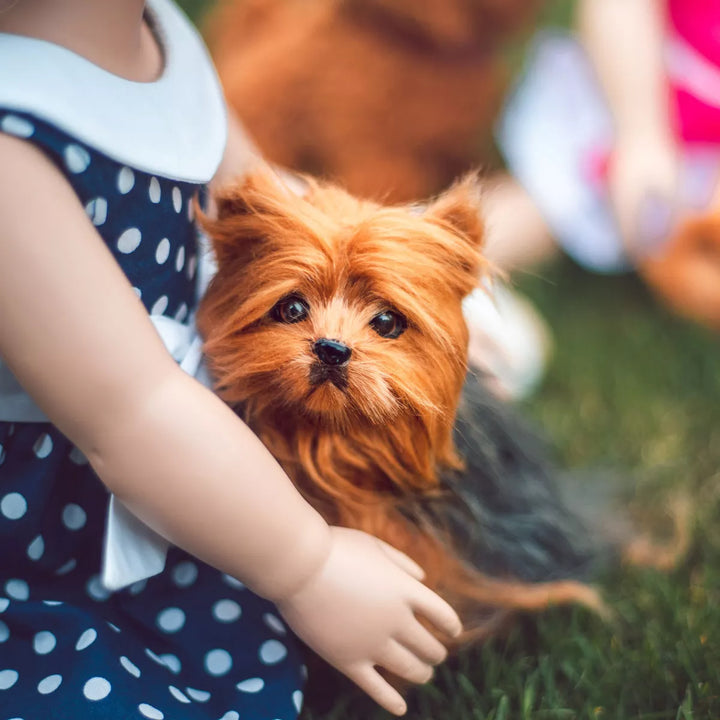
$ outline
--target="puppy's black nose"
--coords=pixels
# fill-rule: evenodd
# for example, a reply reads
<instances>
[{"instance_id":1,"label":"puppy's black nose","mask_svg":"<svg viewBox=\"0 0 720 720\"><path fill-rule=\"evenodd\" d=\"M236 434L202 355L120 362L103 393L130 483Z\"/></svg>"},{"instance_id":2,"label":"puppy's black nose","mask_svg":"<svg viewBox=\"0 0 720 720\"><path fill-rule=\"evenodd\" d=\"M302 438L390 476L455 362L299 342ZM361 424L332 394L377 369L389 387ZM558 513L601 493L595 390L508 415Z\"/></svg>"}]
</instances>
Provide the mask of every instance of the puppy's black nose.
<instances>
[{"instance_id":1,"label":"puppy's black nose","mask_svg":"<svg viewBox=\"0 0 720 720\"><path fill-rule=\"evenodd\" d=\"M313 345L313 352L323 364L337 366L346 364L349 360L352 353L351 349L339 341L323 338L316 341Z\"/></svg>"}]
</instances>

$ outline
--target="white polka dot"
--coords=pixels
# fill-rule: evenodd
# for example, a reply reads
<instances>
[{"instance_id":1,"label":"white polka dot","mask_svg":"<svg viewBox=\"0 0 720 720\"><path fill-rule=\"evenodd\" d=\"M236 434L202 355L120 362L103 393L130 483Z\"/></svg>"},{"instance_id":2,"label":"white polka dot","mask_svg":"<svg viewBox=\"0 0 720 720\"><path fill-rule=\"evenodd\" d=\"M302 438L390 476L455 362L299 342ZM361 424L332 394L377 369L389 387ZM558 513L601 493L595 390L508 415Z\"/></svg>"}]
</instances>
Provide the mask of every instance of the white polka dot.
<instances>
[{"instance_id":1,"label":"white polka dot","mask_svg":"<svg viewBox=\"0 0 720 720\"><path fill-rule=\"evenodd\" d=\"M197 257L194 255L188 259L186 270L187 275L188 279L192 279L194 277L197 264Z\"/></svg>"},{"instance_id":2,"label":"white polka dot","mask_svg":"<svg viewBox=\"0 0 720 720\"><path fill-rule=\"evenodd\" d=\"M172 573L172 577L175 584L180 587L186 587L192 585L198 577L198 568L194 563L187 561L180 563L173 568Z\"/></svg>"},{"instance_id":3,"label":"white polka dot","mask_svg":"<svg viewBox=\"0 0 720 720\"><path fill-rule=\"evenodd\" d=\"M76 144L69 144L64 151L64 158L66 166L71 173L78 174L84 172L90 164L90 155L86 149Z\"/></svg>"},{"instance_id":4,"label":"white polka dot","mask_svg":"<svg viewBox=\"0 0 720 720\"><path fill-rule=\"evenodd\" d=\"M177 688L172 685L168 686L169 691L173 696L176 699L181 702L186 704L192 701L187 697Z\"/></svg>"},{"instance_id":5,"label":"white polka dot","mask_svg":"<svg viewBox=\"0 0 720 720\"><path fill-rule=\"evenodd\" d=\"M95 575L90 579L86 585L86 590L89 596L95 600L99 601L103 601L110 597L110 593L103 584L99 576Z\"/></svg>"},{"instance_id":6,"label":"white polka dot","mask_svg":"<svg viewBox=\"0 0 720 720\"><path fill-rule=\"evenodd\" d=\"M146 703L141 703L138 707L138 709L142 715L151 720L164 720L164 715L161 711L154 707Z\"/></svg>"},{"instance_id":7,"label":"white polka dot","mask_svg":"<svg viewBox=\"0 0 720 720\"><path fill-rule=\"evenodd\" d=\"M63 605L63 601L43 600L42 603L48 606L59 606Z\"/></svg>"},{"instance_id":8,"label":"white polka dot","mask_svg":"<svg viewBox=\"0 0 720 720\"><path fill-rule=\"evenodd\" d=\"M118 172L117 187L119 192L124 195L128 193L133 188L135 181L134 173L129 167L124 167Z\"/></svg>"},{"instance_id":9,"label":"white polka dot","mask_svg":"<svg viewBox=\"0 0 720 720\"><path fill-rule=\"evenodd\" d=\"M18 672L11 669L8 669L0 671L0 690L5 690L10 688L17 682L18 678Z\"/></svg>"},{"instance_id":10,"label":"white polka dot","mask_svg":"<svg viewBox=\"0 0 720 720\"><path fill-rule=\"evenodd\" d=\"M27 549L27 554L30 559L34 561L39 560L42 556L44 552L44 541L42 536L38 535L29 545Z\"/></svg>"},{"instance_id":11,"label":"white polka dot","mask_svg":"<svg viewBox=\"0 0 720 720\"><path fill-rule=\"evenodd\" d=\"M265 664L275 664L284 659L287 654L287 649L282 643L273 639L264 642L260 648L259 655L261 661Z\"/></svg>"},{"instance_id":12,"label":"white polka dot","mask_svg":"<svg viewBox=\"0 0 720 720\"><path fill-rule=\"evenodd\" d=\"M25 581L17 579L11 579L6 582L5 589L6 593L10 598L21 601L27 600L29 596L29 586Z\"/></svg>"},{"instance_id":13,"label":"white polka dot","mask_svg":"<svg viewBox=\"0 0 720 720\"><path fill-rule=\"evenodd\" d=\"M175 313L174 318L176 320L179 322L183 322L187 316L188 312L188 308L187 304L183 302Z\"/></svg>"},{"instance_id":14,"label":"white polka dot","mask_svg":"<svg viewBox=\"0 0 720 720\"><path fill-rule=\"evenodd\" d=\"M98 701L107 697L111 690L111 684L107 679L100 677L93 677L86 682L83 688L83 693L86 698L91 701Z\"/></svg>"},{"instance_id":15,"label":"white polka dot","mask_svg":"<svg viewBox=\"0 0 720 720\"><path fill-rule=\"evenodd\" d=\"M62 684L62 676L58 674L54 674L46 677L38 683L37 689L39 693L45 695L50 694L56 690Z\"/></svg>"},{"instance_id":16,"label":"white polka dot","mask_svg":"<svg viewBox=\"0 0 720 720\"><path fill-rule=\"evenodd\" d=\"M104 224L107 218L108 203L106 199L102 197L97 197L88 203L85 208L87 214L94 226L100 226Z\"/></svg>"},{"instance_id":17,"label":"white polka dot","mask_svg":"<svg viewBox=\"0 0 720 720\"><path fill-rule=\"evenodd\" d=\"M293 692L292 697L293 702L298 713L301 711L303 703L303 694L301 690L297 690Z\"/></svg>"},{"instance_id":18,"label":"white polka dot","mask_svg":"<svg viewBox=\"0 0 720 720\"><path fill-rule=\"evenodd\" d=\"M231 576L223 573L222 579L226 584L230 586L240 590L245 589L245 585L242 582Z\"/></svg>"},{"instance_id":19,"label":"white polka dot","mask_svg":"<svg viewBox=\"0 0 720 720\"><path fill-rule=\"evenodd\" d=\"M169 256L170 250L170 243L167 238L163 238L159 243L156 250L155 256L157 264L164 264L167 260Z\"/></svg>"},{"instance_id":20,"label":"white polka dot","mask_svg":"<svg viewBox=\"0 0 720 720\"><path fill-rule=\"evenodd\" d=\"M62 513L62 521L66 528L70 530L76 531L84 527L87 518L86 513L83 508L76 504L70 503L65 506Z\"/></svg>"},{"instance_id":21,"label":"white polka dot","mask_svg":"<svg viewBox=\"0 0 720 720\"><path fill-rule=\"evenodd\" d=\"M11 520L15 520L24 516L27 510L27 503L24 497L20 493L14 492L5 495L0 503L0 512L7 518Z\"/></svg>"},{"instance_id":22,"label":"white polka dot","mask_svg":"<svg viewBox=\"0 0 720 720\"><path fill-rule=\"evenodd\" d=\"M188 687L186 687L185 691L192 699L198 702L206 702L211 698L211 693L207 691L200 690Z\"/></svg>"},{"instance_id":23,"label":"white polka dot","mask_svg":"<svg viewBox=\"0 0 720 720\"><path fill-rule=\"evenodd\" d=\"M175 674L178 674L181 670L181 662L178 657L169 653L158 656L162 664L166 666L169 670Z\"/></svg>"},{"instance_id":24,"label":"white polka dot","mask_svg":"<svg viewBox=\"0 0 720 720\"><path fill-rule=\"evenodd\" d=\"M238 712L233 710L234 711L229 711L224 714L220 720L239 720L240 716L239 716Z\"/></svg>"},{"instance_id":25,"label":"white polka dot","mask_svg":"<svg viewBox=\"0 0 720 720\"><path fill-rule=\"evenodd\" d=\"M149 188L149 197L152 203L156 204L160 202L161 196L161 188L158 180L156 177L152 177L150 181Z\"/></svg>"},{"instance_id":26,"label":"white polka dot","mask_svg":"<svg viewBox=\"0 0 720 720\"><path fill-rule=\"evenodd\" d=\"M0 613L4 612L7 608L9 605L9 599L5 598L0 598Z\"/></svg>"},{"instance_id":27,"label":"white polka dot","mask_svg":"<svg viewBox=\"0 0 720 720\"><path fill-rule=\"evenodd\" d=\"M107 626L114 632L119 633L121 632L120 628L116 625L111 622L107 621L106 622Z\"/></svg>"},{"instance_id":28,"label":"white polka dot","mask_svg":"<svg viewBox=\"0 0 720 720\"><path fill-rule=\"evenodd\" d=\"M178 251L176 256L175 265L177 271L180 272L184 266L185 260L185 250L184 246L181 246Z\"/></svg>"},{"instance_id":29,"label":"white polka dot","mask_svg":"<svg viewBox=\"0 0 720 720\"><path fill-rule=\"evenodd\" d=\"M172 190L172 197L173 207L176 213L180 213L182 208L182 195L180 190L176 185Z\"/></svg>"},{"instance_id":30,"label":"white polka dot","mask_svg":"<svg viewBox=\"0 0 720 720\"><path fill-rule=\"evenodd\" d=\"M128 590L132 595L136 595L142 592L145 588L148 582L144 579L136 582L129 586Z\"/></svg>"},{"instance_id":31,"label":"white polka dot","mask_svg":"<svg viewBox=\"0 0 720 720\"><path fill-rule=\"evenodd\" d=\"M160 315L164 313L168 306L169 301L167 295L161 295L156 301L153 305L151 309L151 314L156 315Z\"/></svg>"},{"instance_id":32,"label":"white polka dot","mask_svg":"<svg viewBox=\"0 0 720 720\"><path fill-rule=\"evenodd\" d=\"M213 607L212 611L215 618L220 622L232 622L238 619L241 615L241 608L237 602L229 599L224 599L216 602Z\"/></svg>"},{"instance_id":33,"label":"white polka dot","mask_svg":"<svg viewBox=\"0 0 720 720\"><path fill-rule=\"evenodd\" d=\"M307 666L303 664L300 668L301 677L305 680L309 679L308 678L308 670Z\"/></svg>"},{"instance_id":34,"label":"white polka dot","mask_svg":"<svg viewBox=\"0 0 720 720\"><path fill-rule=\"evenodd\" d=\"M123 668L130 674L137 678L141 676L141 672L137 666L133 663L125 656L121 656L119 660Z\"/></svg>"},{"instance_id":35,"label":"white polka dot","mask_svg":"<svg viewBox=\"0 0 720 720\"><path fill-rule=\"evenodd\" d=\"M55 575L60 576L66 575L76 568L77 564L77 559L72 558L55 571Z\"/></svg>"},{"instance_id":36,"label":"white polka dot","mask_svg":"<svg viewBox=\"0 0 720 720\"><path fill-rule=\"evenodd\" d=\"M179 673L181 669L181 662L175 655L168 653L162 655L158 655L148 648L146 648L145 653L155 662L166 667L175 674Z\"/></svg>"},{"instance_id":37,"label":"white polka dot","mask_svg":"<svg viewBox=\"0 0 720 720\"><path fill-rule=\"evenodd\" d=\"M82 651L94 643L97 637L97 631L93 628L89 628L82 633L78 639L74 648L78 651Z\"/></svg>"},{"instance_id":38,"label":"white polka dot","mask_svg":"<svg viewBox=\"0 0 720 720\"><path fill-rule=\"evenodd\" d=\"M140 244L142 238L140 230L134 227L132 227L125 230L119 237L117 243L117 247L120 252L124 254L129 254L135 251Z\"/></svg>"},{"instance_id":39,"label":"white polka dot","mask_svg":"<svg viewBox=\"0 0 720 720\"><path fill-rule=\"evenodd\" d=\"M279 634L286 635L286 628L284 624L278 617L271 613L266 613L262 616L265 623L270 629Z\"/></svg>"},{"instance_id":40,"label":"white polka dot","mask_svg":"<svg viewBox=\"0 0 720 720\"><path fill-rule=\"evenodd\" d=\"M142 297L142 291L141 289L137 287L134 287L132 288L138 298L141 299Z\"/></svg>"},{"instance_id":41,"label":"white polka dot","mask_svg":"<svg viewBox=\"0 0 720 720\"><path fill-rule=\"evenodd\" d=\"M49 434L43 432L37 439L33 446L33 451L37 458L42 459L46 458L51 452L53 448L53 441Z\"/></svg>"},{"instance_id":42,"label":"white polka dot","mask_svg":"<svg viewBox=\"0 0 720 720\"><path fill-rule=\"evenodd\" d=\"M53 651L57 643L55 635L51 632L47 631L41 631L36 633L33 640L33 647L35 652L40 655L44 655Z\"/></svg>"},{"instance_id":43,"label":"white polka dot","mask_svg":"<svg viewBox=\"0 0 720 720\"><path fill-rule=\"evenodd\" d=\"M204 660L205 668L209 675L220 676L227 674L232 667L233 662L230 653L223 649L213 649L206 654Z\"/></svg>"},{"instance_id":44,"label":"white polka dot","mask_svg":"<svg viewBox=\"0 0 720 720\"><path fill-rule=\"evenodd\" d=\"M167 633L173 633L179 631L183 626L185 622L185 614L181 609L174 607L170 607L160 612L157 617L157 624L161 630Z\"/></svg>"},{"instance_id":45,"label":"white polka dot","mask_svg":"<svg viewBox=\"0 0 720 720\"><path fill-rule=\"evenodd\" d=\"M10 634L9 628L8 628L7 624L0 620L0 643L6 642L9 638Z\"/></svg>"},{"instance_id":46,"label":"white polka dot","mask_svg":"<svg viewBox=\"0 0 720 720\"><path fill-rule=\"evenodd\" d=\"M73 447L69 454L69 457L72 462L77 465L83 465L88 463L87 459L84 455L77 447Z\"/></svg>"},{"instance_id":47,"label":"white polka dot","mask_svg":"<svg viewBox=\"0 0 720 720\"><path fill-rule=\"evenodd\" d=\"M0 445L0 466L4 461L6 456L6 452L1 443Z\"/></svg>"},{"instance_id":48,"label":"white polka dot","mask_svg":"<svg viewBox=\"0 0 720 720\"><path fill-rule=\"evenodd\" d=\"M250 678L240 682L236 686L237 689L243 692L250 693L254 693L258 692L262 690L265 684L262 678L257 677L255 678Z\"/></svg>"},{"instance_id":49,"label":"white polka dot","mask_svg":"<svg viewBox=\"0 0 720 720\"><path fill-rule=\"evenodd\" d=\"M16 137L27 138L31 136L35 130L34 126L28 120L11 114L7 114L0 123L0 127L3 132L16 136Z\"/></svg>"}]
</instances>

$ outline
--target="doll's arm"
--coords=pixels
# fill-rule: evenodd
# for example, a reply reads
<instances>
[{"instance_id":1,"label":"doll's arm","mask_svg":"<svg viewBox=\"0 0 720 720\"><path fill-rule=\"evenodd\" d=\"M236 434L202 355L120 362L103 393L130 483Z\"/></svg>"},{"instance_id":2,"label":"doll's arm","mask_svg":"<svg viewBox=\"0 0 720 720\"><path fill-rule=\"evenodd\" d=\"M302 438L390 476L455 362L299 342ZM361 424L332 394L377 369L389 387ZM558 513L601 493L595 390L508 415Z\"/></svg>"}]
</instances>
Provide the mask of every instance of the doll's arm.
<instances>
[{"instance_id":1,"label":"doll's arm","mask_svg":"<svg viewBox=\"0 0 720 720\"><path fill-rule=\"evenodd\" d=\"M438 644L415 618L415 611L451 636L460 630L456 614L412 575L418 572L408 559L389 552L374 539L360 532L331 528L303 499L259 440L219 399L179 369L161 344L142 306L61 174L41 153L23 142L0 134L0 354L46 414L85 453L105 485L145 521L175 543L227 573L242 579L250 588L276 602L294 629L315 649L392 712L404 712L404 702L373 668L377 664L414 682L428 679L431 664L443 659Z\"/></svg>"},{"instance_id":2,"label":"doll's arm","mask_svg":"<svg viewBox=\"0 0 720 720\"><path fill-rule=\"evenodd\" d=\"M675 143L668 116L668 93L663 62L663 46L665 13L663 0L581 0L578 9L578 26L584 44L604 89L615 121L616 141L609 173L610 193L622 235L630 255L640 256L652 252L665 238L670 228L677 202L678 190L678 167Z\"/></svg>"}]
</instances>

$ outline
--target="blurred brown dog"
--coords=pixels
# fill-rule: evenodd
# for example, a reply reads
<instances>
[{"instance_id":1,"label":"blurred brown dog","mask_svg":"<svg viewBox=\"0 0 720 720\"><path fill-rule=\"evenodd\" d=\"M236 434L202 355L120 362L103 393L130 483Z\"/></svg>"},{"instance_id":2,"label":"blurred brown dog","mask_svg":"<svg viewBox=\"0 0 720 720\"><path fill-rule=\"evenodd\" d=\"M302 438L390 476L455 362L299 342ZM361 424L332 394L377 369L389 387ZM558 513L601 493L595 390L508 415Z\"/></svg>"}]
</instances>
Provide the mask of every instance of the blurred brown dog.
<instances>
[{"instance_id":1,"label":"blurred brown dog","mask_svg":"<svg viewBox=\"0 0 720 720\"><path fill-rule=\"evenodd\" d=\"M638 270L654 291L671 309L679 314L704 324L714 330L720 331L720 191L718 191L708 209L703 213L684 219L675 230L660 254L645 260Z\"/></svg>"},{"instance_id":2,"label":"blurred brown dog","mask_svg":"<svg viewBox=\"0 0 720 720\"><path fill-rule=\"evenodd\" d=\"M266 158L280 165L336 180L355 195L398 203L428 197L448 186L463 171L488 162L492 155L492 127L507 85L507 70L500 51L508 39L529 23L539 0L226 0L220 3L208 24L208 41L230 104L235 109Z\"/></svg>"}]
</instances>

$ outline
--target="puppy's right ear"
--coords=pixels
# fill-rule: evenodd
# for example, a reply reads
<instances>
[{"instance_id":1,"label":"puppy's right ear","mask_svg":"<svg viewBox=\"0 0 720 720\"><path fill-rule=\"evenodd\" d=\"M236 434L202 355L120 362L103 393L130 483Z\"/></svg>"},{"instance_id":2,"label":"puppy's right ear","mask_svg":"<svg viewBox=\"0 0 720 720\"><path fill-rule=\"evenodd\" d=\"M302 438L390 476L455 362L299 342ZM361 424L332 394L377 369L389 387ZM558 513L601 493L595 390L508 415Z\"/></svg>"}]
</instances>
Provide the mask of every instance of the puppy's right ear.
<instances>
[{"instance_id":1,"label":"puppy's right ear","mask_svg":"<svg viewBox=\"0 0 720 720\"><path fill-rule=\"evenodd\" d=\"M199 224L210 240L219 268L246 264L259 253L262 244L267 235L269 222L268 206L272 206L284 192L275 179L270 177L269 173L263 172L249 175L243 179L219 188L213 193L211 210L206 214L196 207Z\"/></svg>"}]
</instances>

